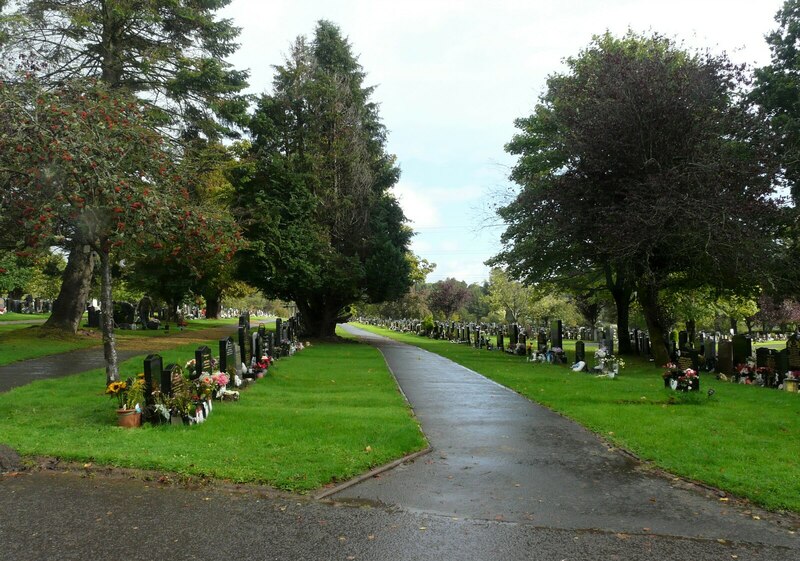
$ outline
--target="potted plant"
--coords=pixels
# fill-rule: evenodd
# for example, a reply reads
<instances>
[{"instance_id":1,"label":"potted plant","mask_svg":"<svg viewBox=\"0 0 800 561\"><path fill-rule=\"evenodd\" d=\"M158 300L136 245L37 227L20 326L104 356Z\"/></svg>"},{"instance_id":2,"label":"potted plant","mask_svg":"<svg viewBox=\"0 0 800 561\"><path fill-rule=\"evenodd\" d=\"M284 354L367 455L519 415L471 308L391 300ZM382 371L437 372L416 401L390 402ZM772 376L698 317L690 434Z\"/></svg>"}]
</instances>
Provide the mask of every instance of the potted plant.
<instances>
[{"instance_id":1,"label":"potted plant","mask_svg":"<svg viewBox=\"0 0 800 561\"><path fill-rule=\"evenodd\" d=\"M118 381L112 382L108 385L105 393L111 396L117 403L118 425L125 428L137 427L141 425L141 406L144 402L144 384L143 375L134 379L130 378L125 381Z\"/></svg>"}]
</instances>

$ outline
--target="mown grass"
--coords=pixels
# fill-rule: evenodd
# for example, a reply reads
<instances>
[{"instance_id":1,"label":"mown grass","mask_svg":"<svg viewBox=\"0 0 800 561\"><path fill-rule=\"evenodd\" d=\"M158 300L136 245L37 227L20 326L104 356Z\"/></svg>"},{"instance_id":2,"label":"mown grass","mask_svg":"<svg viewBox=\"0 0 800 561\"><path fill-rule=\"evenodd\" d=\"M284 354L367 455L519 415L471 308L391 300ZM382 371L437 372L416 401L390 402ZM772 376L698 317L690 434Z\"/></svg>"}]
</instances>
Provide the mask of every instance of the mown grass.
<instances>
[{"instance_id":1,"label":"mown grass","mask_svg":"<svg viewBox=\"0 0 800 561\"><path fill-rule=\"evenodd\" d=\"M0 440L26 455L54 456L69 460L124 467L160 470L191 476L205 476L232 481L266 483L285 490L305 491L347 478L424 447L425 440L378 351L366 345L351 343L334 344L320 343L275 363L267 376L242 392L240 402L216 402L208 422L194 426L145 426L138 429L117 428L114 404L104 394L104 374L100 369L64 378L40 381L0 394ZM197 343L161 353L165 362L184 363L192 357ZM141 372L143 356L122 363L123 378Z\"/></svg>"},{"instance_id":2,"label":"mown grass","mask_svg":"<svg viewBox=\"0 0 800 561\"><path fill-rule=\"evenodd\" d=\"M601 379L587 373L574 373L566 367L528 363L525 359L494 351L477 350L466 346L359 325L363 328L435 352L486 376L582 424L612 442L673 473L723 489L771 509L800 511L800 395L774 390L717 381L712 374L701 375L701 395L675 394L664 389L660 369L640 359L627 360L627 366L615 380ZM706 394L710 388L716 392L710 399Z\"/></svg>"},{"instance_id":3,"label":"mown grass","mask_svg":"<svg viewBox=\"0 0 800 561\"><path fill-rule=\"evenodd\" d=\"M63 353L68 351L102 345L102 338L100 329L81 327L76 335L64 333L60 331L24 324L0 324L0 366L23 360ZM235 319L217 320L190 320L182 330L173 324L168 332L163 330L115 330L115 335L120 347L126 347L126 342L145 339L152 340L155 346L164 340L178 338L182 334L199 332L205 330L235 324L239 320Z\"/></svg>"},{"instance_id":4,"label":"mown grass","mask_svg":"<svg viewBox=\"0 0 800 561\"><path fill-rule=\"evenodd\" d=\"M0 323L14 321L29 321L34 322L47 319L49 316L49 314L21 314L12 312L8 312L0 315Z\"/></svg>"},{"instance_id":5,"label":"mown grass","mask_svg":"<svg viewBox=\"0 0 800 561\"><path fill-rule=\"evenodd\" d=\"M0 366L18 361L67 352L72 350L96 346L102 343L98 337L80 333L74 335L38 326L32 326L24 324L15 324L11 325L0 325Z\"/></svg>"}]
</instances>

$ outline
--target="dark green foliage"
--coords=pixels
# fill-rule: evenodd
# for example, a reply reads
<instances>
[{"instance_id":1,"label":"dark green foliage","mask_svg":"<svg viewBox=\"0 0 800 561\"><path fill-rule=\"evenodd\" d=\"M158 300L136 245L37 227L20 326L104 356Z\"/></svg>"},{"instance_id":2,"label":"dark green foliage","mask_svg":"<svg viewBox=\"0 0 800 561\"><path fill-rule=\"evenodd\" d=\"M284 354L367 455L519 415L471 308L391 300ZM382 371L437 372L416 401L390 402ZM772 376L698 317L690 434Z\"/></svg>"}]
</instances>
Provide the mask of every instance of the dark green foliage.
<instances>
[{"instance_id":1,"label":"dark green foliage","mask_svg":"<svg viewBox=\"0 0 800 561\"><path fill-rule=\"evenodd\" d=\"M231 0L155 0L147 2L92 0L29 0L21 2L16 14L25 18L8 43L10 53L23 55L38 70L44 81L58 82L78 77L94 77L114 88L119 87L146 97L161 114L162 122L190 137L200 133L212 137L233 132L228 125L243 122L247 108L245 98L239 94L247 85L247 72L233 70L224 59L237 49L235 41L239 31L230 21L217 19L215 13L229 4Z\"/></svg>"},{"instance_id":2,"label":"dark green foliage","mask_svg":"<svg viewBox=\"0 0 800 561\"><path fill-rule=\"evenodd\" d=\"M262 96L250 126L254 139L250 159L230 175L237 188L237 204L251 247L242 254L241 275L268 296L295 301L304 318L306 330L317 336L332 336L336 321L347 320L350 305L360 301L375 302L397 298L410 287L410 267L406 254L411 234L398 202L387 192L400 176L392 155L385 153L385 130L379 119L377 106L369 101L372 89L363 86L364 73L336 25L321 21L311 45L303 38L298 39L285 65L277 67L272 94Z\"/></svg>"},{"instance_id":3,"label":"dark green foliage","mask_svg":"<svg viewBox=\"0 0 800 561\"><path fill-rule=\"evenodd\" d=\"M571 279L591 273L606 278L606 287L614 294L620 316L626 316L630 297L635 290L647 320L657 360L663 360L658 290L670 284L746 290L765 280L765 265L777 231L778 216L772 181L776 172L770 135L761 116L739 93L746 77L723 57L686 53L664 37L642 37L630 34L621 39L600 36L578 57L567 61L569 73L549 77L547 90L532 116L517 122L520 132L506 148L520 158L511 177L523 187L517 198L498 212L509 225L502 238L506 246L492 263L507 265L511 273L530 282L555 281L568 285Z\"/></svg>"}]
</instances>

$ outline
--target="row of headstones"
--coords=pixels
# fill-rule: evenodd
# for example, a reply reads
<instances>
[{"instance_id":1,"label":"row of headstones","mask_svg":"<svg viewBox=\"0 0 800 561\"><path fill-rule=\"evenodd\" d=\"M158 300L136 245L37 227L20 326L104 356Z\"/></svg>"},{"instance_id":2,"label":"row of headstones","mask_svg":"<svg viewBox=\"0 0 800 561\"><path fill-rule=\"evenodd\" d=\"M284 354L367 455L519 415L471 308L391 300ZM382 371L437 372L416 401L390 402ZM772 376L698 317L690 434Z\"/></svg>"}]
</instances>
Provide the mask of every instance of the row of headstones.
<instances>
[{"instance_id":1,"label":"row of headstones","mask_svg":"<svg viewBox=\"0 0 800 561\"><path fill-rule=\"evenodd\" d=\"M275 332L267 332L265 327L262 323L256 330L251 332L250 314L246 313L239 316L238 339L241 362L249 366L255 361L259 361L264 355L277 359L283 356L289 356L291 345L297 341L300 324L299 314L284 321L280 318L275 318Z\"/></svg>"},{"instance_id":2,"label":"row of headstones","mask_svg":"<svg viewBox=\"0 0 800 561\"><path fill-rule=\"evenodd\" d=\"M780 350L763 347L753 350L751 337L741 334L734 335L730 340L720 339L718 335L701 334L699 341L699 349L693 348L691 339L680 332L678 342L672 342L673 359L680 369L691 368L698 371L702 356L707 369L735 379L738 375L737 366L745 364L749 358L755 356L757 368L768 368L768 373L763 385L769 387L777 387L782 383L789 371L800 370L800 339L795 334L787 339L785 348Z\"/></svg>"},{"instance_id":3,"label":"row of headstones","mask_svg":"<svg viewBox=\"0 0 800 561\"><path fill-rule=\"evenodd\" d=\"M144 390L147 420L154 420L160 417L151 414L154 403L153 390L157 385L161 394L166 397L171 397L173 392L173 376L180 375L181 369L180 365L172 363L164 366L162 357L157 354L150 354L145 358L143 367L145 384ZM243 370L237 359L238 355L237 345L230 336L219 341L219 371L228 372L228 367L234 367L236 375L242 378L247 377L247 372ZM189 380L196 380L205 372L212 372L212 356L211 349L207 346L202 346L195 350L195 370L189 373Z\"/></svg>"},{"instance_id":4,"label":"row of headstones","mask_svg":"<svg viewBox=\"0 0 800 561\"><path fill-rule=\"evenodd\" d=\"M172 392L172 375L180 369L180 365L172 363L164 366L162 357L157 354L149 354L144 361L144 370L146 405L153 405L152 393L156 380L162 394L169 396ZM230 367L234 367L237 376L245 377L246 373L237 360L238 351L237 346L232 337L219 340L219 371L227 372ZM212 372L212 351L207 345L196 348L195 355L195 371L188 374L191 380L196 380L205 372Z\"/></svg>"},{"instance_id":5,"label":"row of headstones","mask_svg":"<svg viewBox=\"0 0 800 561\"><path fill-rule=\"evenodd\" d=\"M12 313L28 313L33 314L50 313L52 310L52 303L49 299L37 298L28 295L23 299L15 299L10 296L7 298L0 297L0 310Z\"/></svg>"},{"instance_id":6,"label":"row of headstones","mask_svg":"<svg viewBox=\"0 0 800 561\"><path fill-rule=\"evenodd\" d=\"M382 325L396 331L411 332L421 335L427 335L436 339L443 339L466 344L477 348L494 349L523 355L532 353L534 348L532 343L534 336L536 341L536 351L542 353L552 349L557 349L563 354L564 329L561 320L555 320L550 323L549 333L542 329L535 330L530 326L526 326L516 323L508 324L484 323L434 322L431 333L426 333L421 320L390 320L384 321L372 319L362 320L370 324ZM613 340L609 339L608 344L613 347Z\"/></svg>"}]
</instances>

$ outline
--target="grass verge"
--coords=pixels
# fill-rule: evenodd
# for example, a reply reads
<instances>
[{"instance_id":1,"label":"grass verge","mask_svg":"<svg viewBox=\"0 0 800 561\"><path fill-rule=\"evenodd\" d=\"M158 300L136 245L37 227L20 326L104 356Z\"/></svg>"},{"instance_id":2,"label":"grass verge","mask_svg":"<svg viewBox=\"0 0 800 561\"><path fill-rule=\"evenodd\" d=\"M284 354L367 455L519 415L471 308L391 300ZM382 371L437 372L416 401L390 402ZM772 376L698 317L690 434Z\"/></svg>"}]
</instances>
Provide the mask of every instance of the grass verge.
<instances>
[{"instance_id":1,"label":"grass verge","mask_svg":"<svg viewBox=\"0 0 800 561\"><path fill-rule=\"evenodd\" d=\"M770 509L800 511L800 395L718 381L711 375L701 375L701 395L679 395L664 389L660 370L643 361L626 358L627 366L615 380L601 379L585 373L573 373L567 367L527 363L525 359L494 351L477 350L469 347L363 325L358 327L429 350L482 374L582 424L613 443L670 472L723 489ZM715 389L713 397L707 398L707 389Z\"/></svg>"},{"instance_id":2,"label":"grass verge","mask_svg":"<svg viewBox=\"0 0 800 561\"><path fill-rule=\"evenodd\" d=\"M57 330L23 324L0 324L0 366L23 360L58 354L74 350L102 345L101 330L94 328L80 328L77 334L70 334ZM185 328L179 329L173 324L169 333L163 330L114 330L119 350L135 350L140 347L148 348L179 344L172 341L192 338L192 334L215 328L229 326L237 323L237 318L218 320L190 320Z\"/></svg>"},{"instance_id":3,"label":"grass verge","mask_svg":"<svg viewBox=\"0 0 800 561\"><path fill-rule=\"evenodd\" d=\"M240 402L216 402L210 420L198 426L147 426L137 429L118 429L113 404L103 393L104 374L100 369L69 377L40 381L0 394L0 440L26 455L54 456L68 460L116 466L169 471L184 475L210 477L238 482L266 483L285 490L308 491L334 481L347 479L369 469L423 448L427 444L378 351L369 346L355 343L320 343L274 364L269 375L242 392ZM161 353L166 363L183 363L192 357L196 343ZM122 363L123 378L141 372L143 356Z\"/></svg>"},{"instance_id":4,"label":"grass verge","mask_svg":"<svg viewBox=\"0 0 800 561\"><path fill-rule=\"evenodd\" d=\"M8 313L0 314L0 323L7 322L16 321L20 321L37 322L42 320L46 320L49 316L49 314L23 314L11 312L6 312Z\"/></svg>"},{"instance_id":5,"label":"grass verge","mask_svg":"<svg viewBox=\"0 0 800 561\"><path fill-rule=\"evenodd\" d=\"M0 325L0 366L21 360L36 358L99 345L101 341L98 336L82 332L75 334L68 334L57 330L47 329L40 326L14 325Z\"/></svg>"}]
</instances>

